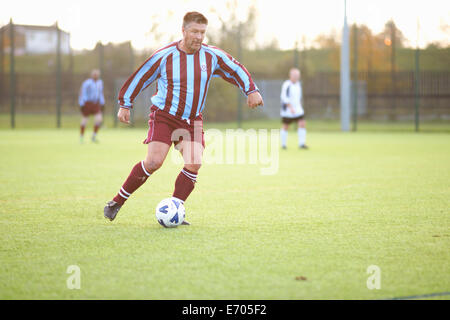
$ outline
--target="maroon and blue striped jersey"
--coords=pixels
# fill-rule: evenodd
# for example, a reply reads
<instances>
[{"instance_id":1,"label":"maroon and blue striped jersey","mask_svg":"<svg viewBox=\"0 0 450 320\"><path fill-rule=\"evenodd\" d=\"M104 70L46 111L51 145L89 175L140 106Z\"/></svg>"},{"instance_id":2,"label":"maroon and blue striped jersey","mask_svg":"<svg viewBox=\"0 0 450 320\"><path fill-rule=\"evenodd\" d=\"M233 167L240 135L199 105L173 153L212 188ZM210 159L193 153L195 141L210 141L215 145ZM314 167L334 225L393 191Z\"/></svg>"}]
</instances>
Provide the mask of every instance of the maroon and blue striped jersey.
<instances>
[{"instance_id":1,"label":"maroon and blue striped jersey","mask_svg":"<svg viewBox=\"0 0 450 320\"><path fill-rule=\"evenodd\" d=\"M239 87L246 96L258 90L246 68L226 52L216 47L203 44L199 50L192 54L187 54L179 48L180 40L157 50L130 76L121 89L118 98L120 106L124 108L132 108L133 102L138 94L157 79L157 90L151 99L153 105L181 119L191 119L197 117L204 109L207 92L212 77L221 77L227 81Z\"/></svg>"}]
</instances>

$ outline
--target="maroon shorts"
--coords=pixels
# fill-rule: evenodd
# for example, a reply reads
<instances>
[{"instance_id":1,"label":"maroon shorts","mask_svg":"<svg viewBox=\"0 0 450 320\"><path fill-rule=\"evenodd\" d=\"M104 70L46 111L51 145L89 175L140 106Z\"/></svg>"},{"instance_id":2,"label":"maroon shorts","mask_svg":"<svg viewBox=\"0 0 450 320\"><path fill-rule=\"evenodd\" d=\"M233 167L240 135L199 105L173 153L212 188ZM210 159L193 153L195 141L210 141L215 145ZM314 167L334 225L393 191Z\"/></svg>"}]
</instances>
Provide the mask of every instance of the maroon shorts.
<instances>
[{"instance_id":1,"label":"maroon shorts","mask_svg":"<svg viewBox=\"0 0 450 320\"><path fill-rule=\"evenodd\" d=\"M149 128L147 137L142 143L147 144L153 141L157 141L165 143L169 145L173 143L176 145L182 140L193 141L201 143L204 149L205 148L203 125L203 119L201 114L194 119L186 120L182 120L154 106L150 108Z\"/></svg>"},{"instance_id":2,"label":"maroon shorts","mask_svg":"<svg viewBox=\"0 0 450 320\"><path fill-rule=\"evenodd\" d=\"M83 116L88 117L86 116L92 115L99 114L97 113L101 112L101 108L100 104L91 102L86 102L83 107L80 108L80 110Z\"/></svg>"}]
</instances>

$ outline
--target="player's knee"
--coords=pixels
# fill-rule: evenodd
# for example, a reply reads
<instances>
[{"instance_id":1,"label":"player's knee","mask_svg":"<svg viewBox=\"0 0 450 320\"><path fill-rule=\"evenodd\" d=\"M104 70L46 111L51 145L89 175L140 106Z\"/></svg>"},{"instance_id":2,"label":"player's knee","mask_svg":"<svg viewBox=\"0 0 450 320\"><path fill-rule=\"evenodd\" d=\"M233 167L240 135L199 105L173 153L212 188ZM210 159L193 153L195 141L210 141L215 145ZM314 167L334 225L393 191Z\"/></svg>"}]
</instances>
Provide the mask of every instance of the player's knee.
<instances>
[{"instance_id":1,"label":"player's knee","mask_svg":"<svg viewBox=\"0 0 450 320\"><path fill-rule=\"evenodd\" d=\"M196 163L194 164L185 164L185 168L191 171L192 172L198 172L200 170L201 164L202 163Z\"/></svg>"},{"instance_id":2,"label":"player's knee","mask_svg":"<svg viewBox=\"0 0 450 320\"><path fill-rule=\"evenodd\" d=\"M157 159L147 159L144 161L144 165L147 171L152 172L156 171L157 170L162 166L163 162L163 160Z\"/></svg>"}]
</instances>

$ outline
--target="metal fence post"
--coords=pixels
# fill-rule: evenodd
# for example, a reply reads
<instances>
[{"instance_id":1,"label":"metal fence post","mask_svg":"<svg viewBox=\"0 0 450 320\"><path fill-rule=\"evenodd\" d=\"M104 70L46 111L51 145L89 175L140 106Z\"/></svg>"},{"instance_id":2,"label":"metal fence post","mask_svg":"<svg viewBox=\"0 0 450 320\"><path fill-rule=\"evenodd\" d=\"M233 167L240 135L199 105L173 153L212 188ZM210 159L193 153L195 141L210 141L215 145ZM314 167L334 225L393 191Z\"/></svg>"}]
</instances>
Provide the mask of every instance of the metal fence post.
<instances>
[{"instance_id":1,"label":"metal fence post","mask_svg":"<svg viewBox=\"0 0 450 320\"><path fill-rule=\"evenodd\" d=\"M98 48L99 52L98 51L99 57L98 55L99 61L99 67L101 75L103 76L104 70L104 49L103 45L99 40L98 44Z\"/></svg>"},{"instance_id":2,"label":"metal fence post","mask_svg":"<svg viewBox=\"0 0 450 320\"><path fill-rule=\"evenodd\" d=\"M4 106L3 105L3 97L4 77L4 34L5 28L1 28L0 33L0 107Z\"/></svg>"},{"instance_id":3,"label":"metal fence post","mask_svg":"<svg viewBox=\"0 0 450 320\"><path fill-rule=\"evenodd\" d=\"M395 120L397 111L397 89L396 68L396 27L393 20L392 19L391 28L391 72L393 100L393 106L391 114L391 120Z\"/></svg>"},{"instance_id":4,"label":"metal fence post","mask_svg":"<svg viewBox=\"0 0 450 320\"><path fill-rule=\"evenodd\" d=\"M349 37L349 33L347 19L347 4L345 0L344 19L344 25L342 31L341 58L340 81L340 102L341 130L345 132L350 130L351 120L351 108L350 101L351 97L350 76L350 58Z\"/></svg>"},{"instance_id":5,"label":"metal fence post","mask_svg":"<svg viewBox=\"0 0 450 320\"><path fill-rule=\"evenodd\" d=\"M60 30L58 26L58 22L57 21L55 25L56 35L56 40L57 38L56 45L56 102L57 124L57 128L61 128L61 114L62 96L61 89L62 91L61 79L62 81L61 70L61 34Z\"/></svg>"},{"instance_id":6,"label":"metal fence post","mask_svg":"<svg viewBox=\"0 0 450 320\"><path fill-rule=\"evenodd\" d=\"M304 35L302 38L302 45L303 49L301 55L302 67L301 65L302 69L301 71L303 75L302 77L306 77L308 73L307 66L307 52L306 39Z\"/></svg>"},{"instance_id":7,"label":"metal fence post","mask_svg":"<svg viewBox=\"0 0 450 320\"><path fill-rule=\"evenodd\" d=\"M70 85L69 85L71 92L73 92L74 82L74 56L72 47L69 44L69 64L68 69ZM73 94L71 94L71 105L76 106L78 102L77 96ZM71 35L72 34L69 34L69 38Z\"/></svg>"},{"instance_id":8,"label":"metal fence post","mask_svg":"<svg viewBox=\"0 0 450 320\"><path fill-rule=\"evenodd\" d=\"M418 132L419 130L419 96L420 76L419 53L419 49L417 46L415 53L415 131Z\"/></svg>"},{"instance_id":9,"label":"metal fence post","mask_svg":"<svg viewBox=\"0 0 450 320\"><path fill-rule=\"evenodd\" d=\"M11 128L14 129L15 127L15 72L15 63L14 59L15 52L14 48L15 44L14 41L14 25L11 17L10 22L10 36L9 34L10 40L10 108L11 124Z\"/></svg>"},{"instance_id":10,"label":"metal fence post","mask_svg":"<svg viewBox=\"0 0 450 320\"><path fill-rule=\"evenodd\" d=\"M419 106L420 100L419 102L420 78L420 64L419 60L420 52L419 45L420 23L419 18L417 18L417 37L416 41L415 60L415 113L415 131L418 132L419 130Z\"/></svg>"},{"instance_id":11,"label":"metal fence post","mask_svg":"<svg viewBox=\"0 0 450 320\"><path fill-rule=\"evenodd\" d=\"M112 113L113 118L114 128L116 128L118 124L118 121L117 114L119 110L119 105L118 107L117 102L115 102L112 109L113 111L113 115Z\"/></svg>"},{"instance_id":12,"label":"metal fence post","mask_svg":"<svg viewBox=\"0 0 450 320\"><path fill-rule=\"evenodd\" d=\"M238 58L237 58L240 63L242 63L242 53L241 34L241 23L240 21L238 26L237 43L237 54ZM238 89L237 93L237 97L238 117L238 128L242 128L242 110L241 95L241 91L240 93Z\"/></svg>"},{"instance_id":13,"label":"metal fence post","mask_svg":"<svg viewBox=\"0 0 450 320\"><path fill-rule=\"evenodd\" d=\"M129 70L130 68L130 74L133 74L134 70L134 53L131 41L129 42L130 54L130 62L129 60L130 65ZM134 127L135 123L135 111L133 107L130 112L130 118L131 126Z\"/></svg>"}]
</instances>

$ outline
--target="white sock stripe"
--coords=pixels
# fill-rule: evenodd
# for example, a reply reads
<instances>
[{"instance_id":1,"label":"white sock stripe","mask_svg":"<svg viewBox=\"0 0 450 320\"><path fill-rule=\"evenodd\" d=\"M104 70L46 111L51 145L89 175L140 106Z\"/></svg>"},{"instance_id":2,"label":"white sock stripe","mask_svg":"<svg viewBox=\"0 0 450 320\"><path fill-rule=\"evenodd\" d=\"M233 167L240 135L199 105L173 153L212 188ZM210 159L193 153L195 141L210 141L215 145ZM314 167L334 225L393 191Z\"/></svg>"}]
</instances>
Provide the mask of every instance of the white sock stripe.
<instances>
[{"instance_id":1,"label":"white sock stripe","mask_svg":"<svg viewBox=\"0 0 450 320\"><path fill-rule=\"evenodd\" d=\"M174 197L171 197L174 199L180 201L183 205L184 203L184 201L178 198Z\"/></svg>"},{"instance_id":2,"label":"white sock stripe","mask_svg":"<svg viewBox=\"0 0 450 320\"><path fill-rule=\"evenodd\" d=\"M132 195L126 191L123 187L121 187L121 191L128 196Z\"/></svg>"},{"instance_id":3,"label":"white sock stripe","mask_svg":"<svg viewBox=\"0 0 450 320\"><path fill-rule=\"evenodd\" d=\"M182 173L186 175L189 179L196 181L197 175L194 175L189 173L184 170L182 170Z\"/></svg>"},{"instance_id":4,"label":"white sock stripe","mask_svg":"<svg viewBox=\"0 0 450 320\"><path fill-rule=\"evenodd\" d=\"M119 191L119 195L125 199L128 199L129 197L124 195L121 191L120 189Z\"/></svg>"},{"instance_id":5,"label":"white sock stripe","mask_svg":"<svg viewBox=\"0 0 450 320\"><path fill-rule=\"evenodd\" d=\"M184 169L180 170L182 171L188 174L188 175L195 176L196 178L197 174L198 173L191 173L188 171Z\"/></svg>"},{"instance_id":6,"label":"white sock stripe","mask_svg":"<svg viewBox=\"0 0 450 320\"><path fill-rule=\"evenodd\" d=\"M145 162L141 161L141 165L144 172L144 173L148 176L152 175L149 173L148 172L145 168L144 163Z\"/></svg>"},{"instance_id":7,"label":"white sock stripe","mask_svg":"<svg viewBox=\"0 0 450 320\"><path fill-rule=\"evenodd\" d=\"M194 174L190 173L183 169L182 172L189 176L193 178L196 178L197 176L197 174Z\"/></svg>"},{"instance_id":8,"label":"white sock stripe","mask_svg":"<svg viewBox=\"0 0 450 320\"><path fill-rule=\"evenodd\" d=\"M187 175L187 174L183 172L184 175L191 180L195 182L196 180L196 178L191 177Z\"/></svg>"}]
</instances>

